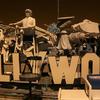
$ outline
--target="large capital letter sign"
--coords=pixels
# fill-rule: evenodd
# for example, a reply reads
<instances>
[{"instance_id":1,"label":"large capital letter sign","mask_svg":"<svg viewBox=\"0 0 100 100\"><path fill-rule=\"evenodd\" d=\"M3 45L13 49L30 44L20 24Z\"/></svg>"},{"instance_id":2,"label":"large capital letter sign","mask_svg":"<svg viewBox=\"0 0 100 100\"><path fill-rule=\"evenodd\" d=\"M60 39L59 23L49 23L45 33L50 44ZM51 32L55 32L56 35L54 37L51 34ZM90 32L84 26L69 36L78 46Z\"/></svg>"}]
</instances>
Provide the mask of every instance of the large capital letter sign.
<instances>
[{"instance_id":1,"label":"large capital letter sign","mask_svg":"<svg viewBox=\"0 0 100 100\"><path fill-rule=\"evenodd\" d=\"M92 69L93 73L91 74L99 74L100 72L100 58L94 53L87 53L84 57L83 55L81 66L81 76L85 78L87 78L87 76L89 73L89 61L92 61Z\"/></svg>"},{"instance_id":2,"label":"large capital letter sign","mask_svg":"<svg viewBox=\"0 0 100 100\"><path fill-rule=\"evenodd\" d=\"M78 69L78 73L80 73L80 76L78 77L84 77L86 79L88 74L100 74L100 58L94 53L89 53L85 54L80 60L80 57L78 56L73 56L70 58L69 58L66 56L61 56L57 58L58 57L52 56L48 56L48 63L49 63L52 76L52 77L54 84L61 84L62 80L65 79L67 85L68 84L73 84L75 77L76 79L77 68L80 67L81 67L81 71L79 70ZM13 73L12 71L13 77L13 81L14 81L18 80L19 82L20 68L21 66L20 65L19 54L18 53L14 53L13 56ZM6 82L10 82L10 75L5 75L4 72L4 68L3 55L0 55L0 81ZM42 58L42 60L37 64L38 68L41 68L45 57L46 56L46 52L39 52L39 56L43 57ZM90 60L92 63L92 68L90 68L89 64ZM90 69L92 69L92 73L90 73ZM35 68L34 65L33 68ZM29 55L30 57L30 52Z\"/></svg>"},{"instance_id":3,"label":"large capital letter sign","mask_svg":"<svg viewBox=\"0 0 100 100\"><path fill-rule=\"evenodd\" d=\"M6 82L5 81L7 82L10 81L10 76L8 75L3 75L2 70L3 72L3 55L0 55L0 81Z\"/></svg>"},{"instance_id":4,"label":"large capital letter sign","mask_svg":"<svg viewBox=\"0 0 100 100\"><path fill-rule=\"evenodd\" d=\"M66 81L66 83L71 84L74 82L75 75L77 67L79 60L79 56L72 56L71 62L69 65L68 58L64 56L62 56L62 58L61 56L58 64L57 66L56 58L54 57L49 57L49 61L52 74L53 80L55 84L61 84L62 79L64 78Z\"/></svg>"},{"instance_id":5,"label":"large capital letter sign","mask_svg":"<svg viewBox=\"0 0 100 100\"><path fill-rule=\"evenodd\" d=\"M19 54L18 53L14 53L13 56L13 79L15 80L19 80L20 70L20 65Z\"/></svg>"}]
</instances>

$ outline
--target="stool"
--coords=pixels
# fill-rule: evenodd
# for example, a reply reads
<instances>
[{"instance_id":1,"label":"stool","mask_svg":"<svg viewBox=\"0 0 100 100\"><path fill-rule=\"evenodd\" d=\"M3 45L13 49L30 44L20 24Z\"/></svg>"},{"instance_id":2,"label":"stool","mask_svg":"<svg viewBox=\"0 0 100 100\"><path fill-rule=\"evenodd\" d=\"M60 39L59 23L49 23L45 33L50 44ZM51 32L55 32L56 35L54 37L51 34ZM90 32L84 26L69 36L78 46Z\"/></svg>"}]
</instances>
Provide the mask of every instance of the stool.
<instances>
[{"instance_id":1,"label":"stool","mask_svg":"<svg viewBox=\"0 0 100 100\"><path fill-rule=\"evenodd\" d=\"M28 63L28 66L31 72L29 73L25 73L25 70L26 66L25 66L23 71L21 75L19 76L21 81L29 81L29 100L32 100L32 81L36 81L39 80L41 75L37 73L32 74L34 73L32 73L32 69L30 65ZM41 60L41 57L39 56L30 56L29 58L28 56L26 60L25 58L25 62L27 62L29 60Z\"/></svg>"},{"instance_id":2,"label":"stool","mask_svg":"<svg viewBox=\"0 0 100 100\"><path fill-rule=\"evenodd\" d=\"M32 81L36 81L40 79L40 74L35 74L29 73L31 74L27 73L29 74L23 74L19 76L21 81L29 81L29 98L28 96L29 100L32 100Z\"/></svg>"}]
</instances>

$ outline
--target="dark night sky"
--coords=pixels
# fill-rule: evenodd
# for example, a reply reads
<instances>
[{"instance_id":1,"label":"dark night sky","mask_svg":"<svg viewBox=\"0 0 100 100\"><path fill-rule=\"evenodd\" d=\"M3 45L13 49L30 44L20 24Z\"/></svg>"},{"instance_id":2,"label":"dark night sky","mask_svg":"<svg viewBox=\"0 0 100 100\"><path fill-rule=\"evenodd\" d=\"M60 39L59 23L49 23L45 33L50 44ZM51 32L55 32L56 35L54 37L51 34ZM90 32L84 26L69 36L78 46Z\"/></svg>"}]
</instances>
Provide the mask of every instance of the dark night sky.
<instances>
[{"instance_id":1,"label":"dark night sky","mask_svg":"<svg viewBox=\"0 0 100 100\"><path fill-rule=\"evenodd\" d=\"M5 25L6 24L11 23L11 22L15 22L21 20L24 16L24 11L27 7L28 8L32 9L33 13L33 17L35 17L37 21L37 25L44 27L43 25L45 24L49 24L55 21L56 21L57 15L57 2L58 0L2 0L0 4L0 21L3 21ZM100 2L99 2L100 0L59 0L59 4L60 3L59 7L60 11L59 9L59 14L60 18L62 16L73 16L77 17L75 19L76 21L80 21L86 18L91 19L89 20L95 21L100 23Z\"/></svg>"}]
</instances>

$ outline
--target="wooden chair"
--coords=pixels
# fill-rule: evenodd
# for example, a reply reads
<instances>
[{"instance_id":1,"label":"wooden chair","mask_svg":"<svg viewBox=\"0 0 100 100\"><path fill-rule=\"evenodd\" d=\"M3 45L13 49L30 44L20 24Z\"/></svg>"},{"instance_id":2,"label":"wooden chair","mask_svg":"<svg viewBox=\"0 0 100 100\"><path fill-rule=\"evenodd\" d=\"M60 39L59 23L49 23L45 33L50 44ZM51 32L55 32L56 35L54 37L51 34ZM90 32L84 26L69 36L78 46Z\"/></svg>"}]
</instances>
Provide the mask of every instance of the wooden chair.
<instances>
[{"instance_id":1,"label":"wooden chair","mask_svg":"<svg viewBox=\"0 0 100 100\"><path fill-rule=\"evenodd\" d=\"M92 88L90 94L91 92L91 100L100 100L100 74L95 74L93 75L89 75L87 76L87 80L88 80Z\"/></svg>"},{"instance_id":2,"label":"wooden chair","mask_svg":"<svg viewBox=\"0 0 100 100\"><path fill-rule=\"evenodd\" d=\"M82 82L83 80L85 84L85 90L83 89L61 89L60 87L58 94L58 100L90 100L90 93L91 87L87 80L86 80L82 78Z\"/></svg>"}]
</instances>

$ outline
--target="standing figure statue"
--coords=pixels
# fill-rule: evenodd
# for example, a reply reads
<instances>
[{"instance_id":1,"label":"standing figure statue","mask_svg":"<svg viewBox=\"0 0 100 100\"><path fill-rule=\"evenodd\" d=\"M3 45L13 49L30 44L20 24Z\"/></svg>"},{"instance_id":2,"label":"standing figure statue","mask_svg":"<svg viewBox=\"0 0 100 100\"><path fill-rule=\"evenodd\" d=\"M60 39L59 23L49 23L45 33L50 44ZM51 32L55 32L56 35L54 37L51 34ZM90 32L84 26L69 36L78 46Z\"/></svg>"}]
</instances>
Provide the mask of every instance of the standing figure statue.
<instances>
[{"instance_id":1,"label":"standing figure statue","mask_svg":"<svg viewBox=\"0 0 100 100\"><path fill-rule=\"evenodd\" d=\"M23 34L23 38L19 38L24 41L22 42L20 42L19 46L21 47L24 42L26 46L27 42L28 44L31 43L31 45L34 45L35 42L34 41L35 32L34 31L34 27L36 26L36 22L35 18L32 17L32 10L28 9L25 10L25 15L26 17L20 21L19 21L15 23L11 23L10 25L15 25L17 30L16 32L17 34L21 34L22 33ZM19 35L16 36L21 37ZM28 47L27 45L26 47ZM19 31L18 32L18 30L19 30ZM17 44L18 46L18 43Z\"/></svg>"}]
</instances>

